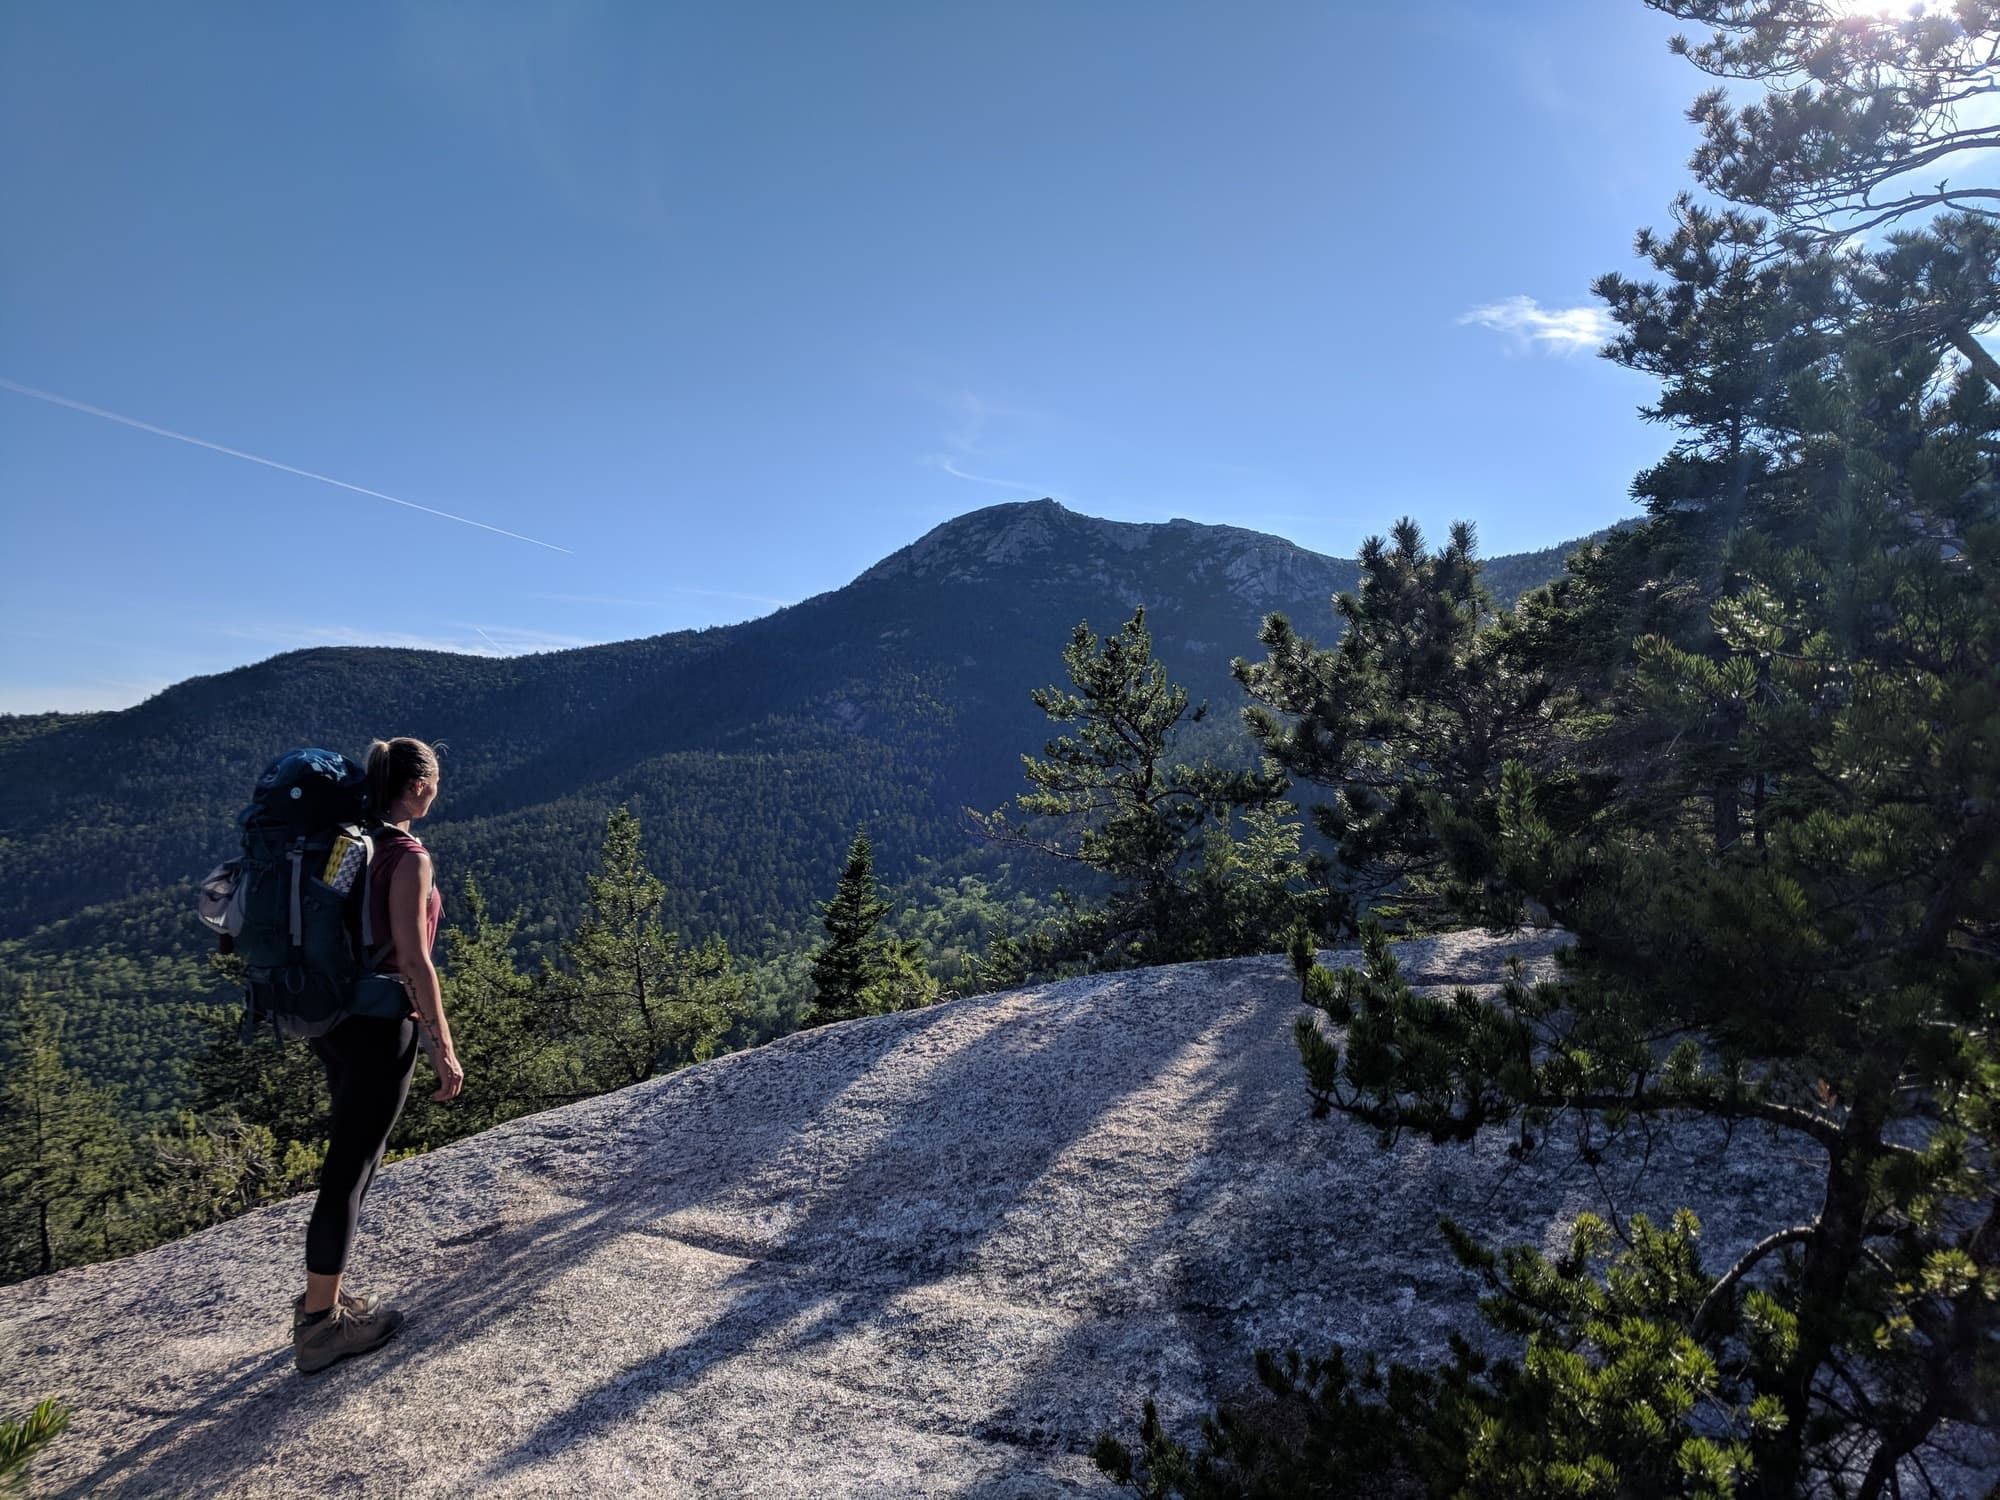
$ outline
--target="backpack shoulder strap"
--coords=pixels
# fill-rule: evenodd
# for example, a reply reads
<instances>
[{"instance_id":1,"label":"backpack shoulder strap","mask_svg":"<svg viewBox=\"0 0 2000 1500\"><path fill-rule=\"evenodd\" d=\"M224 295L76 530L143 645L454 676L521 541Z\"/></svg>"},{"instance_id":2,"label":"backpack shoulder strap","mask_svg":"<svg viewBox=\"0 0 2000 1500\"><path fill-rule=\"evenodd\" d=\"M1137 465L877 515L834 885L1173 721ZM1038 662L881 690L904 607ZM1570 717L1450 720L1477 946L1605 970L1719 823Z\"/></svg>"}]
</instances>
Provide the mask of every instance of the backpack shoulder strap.
<instances>
[{"instance_id":1,"label":"backpack shoulder strap","mask_svg":"<svg viewBox=\"0 0 2000 1500\"><path fill-rule=\"evenodd\" d=\"M394 952L393 932L375 933L372 912L372 887L375 880L389 881L404 857L413 850L422 851L422 844L404 831L387 825L377 825L368 841L369 854L363 877L362 946L367 967L373 971ZM378 877L374 871L378 857L384 867Z\"/></svg>"},{"instance_id":2,"label":"backpack shoulder strap","mask_svg":"<svg viewBox=\"0 0 2000 1500\"><path fill-rule=\"evenodd\" d=\"M373 930L371 874L376 846L375 840L368 832L360 832L357 837L363 852L360 881L360 930L362 951L365 958L371 956L375 945Z\"/></svg>"}]
</instances>

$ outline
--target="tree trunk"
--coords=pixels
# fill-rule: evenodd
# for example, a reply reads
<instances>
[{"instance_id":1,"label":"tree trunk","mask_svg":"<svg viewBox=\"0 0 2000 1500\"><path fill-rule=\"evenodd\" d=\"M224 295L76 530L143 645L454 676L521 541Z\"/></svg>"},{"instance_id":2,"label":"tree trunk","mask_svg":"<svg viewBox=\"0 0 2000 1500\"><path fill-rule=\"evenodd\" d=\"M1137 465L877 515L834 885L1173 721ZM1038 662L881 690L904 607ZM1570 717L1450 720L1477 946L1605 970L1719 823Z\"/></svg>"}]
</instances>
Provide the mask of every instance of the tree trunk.
<instances>
[{"instance_id":1,"label":"tree trunk","mask_svg":"<svg viewBox=\"0 0 2000 1500\"><path fill-rule=\"evenodd\" d=\"M1791 1367L1779 1377L1775 1391L1785 1411L1785 1425L1757 1453L1754 1494L1762 1500L1788 1500L1800 1493L1805 1461L1806 1428L1812 1415L1814 1381L1833 1350L1840 1325L1840 1310L1851 1278L1861 1258L1869 1203L1870 1178L1888 1105L1887 1093L1872 1087L1854 1105L1829 1165L1827 1188L1816 1231L1806 1242L1799 1282L1797 1351Z\"/></svg>"},{"instance_id":2,"label":"tree trunk","mask_svg":"<svg viewBox=\"0 0 2000 1500\"><path fill-rule=\"evenodd\" d=\"M635 965L635 994L648 1049L642 1065L633 1063L634 1083L648 1081L656 1073L659 1047L658 1034L648 999L645 968L642 961Z\"/></svg>"},{"instance_id":3,"label":"tree trunk","mask_svg":"<svg viewBox=\"0 0 2000 1500\"><path fill-rule=\"evenodd\" d=\"M1715 851L1719 853L1733 846L1740 839L1741 805L1740 787L1735 782L1717 782L1713 789L1713 836Z\"/></svg>"},{"instance_id":4,"label":"tree trunk","mask_svg":"<svg viewBox=\"0 0 2000 1500\"><path fill-rule=\"evenodd\" d=\"M2000 391L2000 362L1978 342L1968 329L1959 329L1952 332L1951 343L1987 381L1996 391Z\"/></svg>"}]
</instances>

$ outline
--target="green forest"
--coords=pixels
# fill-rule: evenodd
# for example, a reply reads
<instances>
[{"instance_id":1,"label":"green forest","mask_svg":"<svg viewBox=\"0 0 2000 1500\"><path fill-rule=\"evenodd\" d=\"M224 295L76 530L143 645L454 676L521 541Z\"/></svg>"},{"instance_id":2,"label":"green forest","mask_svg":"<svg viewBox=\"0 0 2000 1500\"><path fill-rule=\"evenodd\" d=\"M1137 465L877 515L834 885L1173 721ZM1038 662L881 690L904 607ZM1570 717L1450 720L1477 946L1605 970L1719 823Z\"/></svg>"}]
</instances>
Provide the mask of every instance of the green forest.
<instances>
[{"instance_id":1,"label":"green forest","mask_svg":"<svg viewBox=\"0 0 2000 1500\"><path fill-rule=\"evenodd\" d=\"M1436 538L1386 516L1332 601L1260 611L1255 647L1201 670L1165 649L1160 608L1065 618L1018 646L1033 689L999 703L934 655L837 646L786 656L783 622L759 635L766 711L747 714L701 671L743 643L705 633L548 669L532 686L559 738L488 741L454 791L468 810L433 841L452 889L444 991L472 1083L453 1108L413 1101L393 1145L408 1152L788 1032L1064 974L1282 951L1298 981L1300 1115L1448 1147L1497 1136L1518 1155L1695 1118L1789 1140L1821 1206L1806 1223L1773 1222L1734 1264L1706 1260L1695 1216L1579 1217L1564 1248L1493 1244L1449 1221L1439 1231L1486 1297L1439 1363L1385 1366L1367 1350L1240 1351L1262 1394L1176 1432L1149 1406L1097 1442L1097 1466L1143 1496L1882 1496L1925 1493L1924 1459L1952 1428L2000 1418L2000 369L1976 335L2000 317L2000 225L1976 203L1906 175L1954 149L1948 104L1992 89L1999 17L1966 5L1972 25L1848 18L1775 0L1650 0L1714 32L1684 55L1723 79L1808 78L1751 106L1704 94L1695 187L1636 241L1649 273L1596 281L1615 331L1604 356L1650 380L1665 452L1631 482L1639 519L1570 550L1543 583L1483 565L1470 525ZM309 1185L325 1096L309 1054L240 1035L229 986L157 871L177 842L210 835L215 799L256 772L237 750L210 755L142 827L77 817L35 838L7 949L10 1015L0 1108L1 1270L11 1279L141 1247ZM1569 937L1557 978L1440 998L1411 989L1390 940L1416 932L1535 924ZM117 728L101 716L9 725L7 753L45 776L12 798L55 797L53 763ZM468 663L422 689L461 704L530 691L492 663ZM184 755L163 718L155 740L107 740L138 782ZM629 763L589 727L614 707L666 749ZM111 857L139 872L122 895L83 906L84 871ZM1366 961L1336 972L1317 954L1350 940ZM1021 621L982 622L988 648ZM949 595L918 605L942 630Z\"/></svg>"}]
</instances>

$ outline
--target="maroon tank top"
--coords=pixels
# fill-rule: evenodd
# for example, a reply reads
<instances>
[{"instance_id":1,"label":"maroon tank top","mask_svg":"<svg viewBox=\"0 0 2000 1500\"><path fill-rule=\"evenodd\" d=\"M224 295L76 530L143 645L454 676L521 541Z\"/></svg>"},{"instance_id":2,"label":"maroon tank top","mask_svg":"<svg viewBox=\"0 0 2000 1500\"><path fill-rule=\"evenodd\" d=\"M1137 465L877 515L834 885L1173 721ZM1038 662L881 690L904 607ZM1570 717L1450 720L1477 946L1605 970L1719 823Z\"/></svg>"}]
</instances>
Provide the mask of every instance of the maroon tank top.
<instances>
[{"instance_id":1,"label":"maroon tank top","mask_svg":"<svg viewBox=\"0 0 2000 1500\"><path fill-rule=\"evenodd\" d=\"M387 950L374 967L376 972L404 973L395 950L389 903L393 877L401 862L411 854L424 852L424 845L412 835L396 828L384 826L373 831L375 850L369 872L370 923L377 951ZM426 955L433 949L442 914L442 898L433 879L425 916L425 951Z\"/></svg>"}]
</instances>

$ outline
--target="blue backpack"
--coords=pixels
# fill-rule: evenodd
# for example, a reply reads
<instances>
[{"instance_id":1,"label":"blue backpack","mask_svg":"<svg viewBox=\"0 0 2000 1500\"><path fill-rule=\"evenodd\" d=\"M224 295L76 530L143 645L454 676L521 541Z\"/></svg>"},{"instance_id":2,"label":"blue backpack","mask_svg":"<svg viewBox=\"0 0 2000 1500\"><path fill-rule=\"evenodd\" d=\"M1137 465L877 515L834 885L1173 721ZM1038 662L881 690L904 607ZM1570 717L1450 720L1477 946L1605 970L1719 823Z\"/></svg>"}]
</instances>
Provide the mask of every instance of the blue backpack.
<instances>
[{"instance_id":1,"label":"blue backpack","mask_svg":"<svg viewBox=\"0 0 2000 1500\"><path fill-rule=\"evenodd\" d=\"M348 1015L376 1013L374 988L361 983L389 949L372 931L368 876L374 852L364 769L338 752L313 748L291 751L274 761L257 780L250 804L241 815L242 855L219 866L201 883L197 915L245 965L246 1031L267 1022L281 1034L299 1037L321 1036Z\"/></svg>"}]
</instances>

